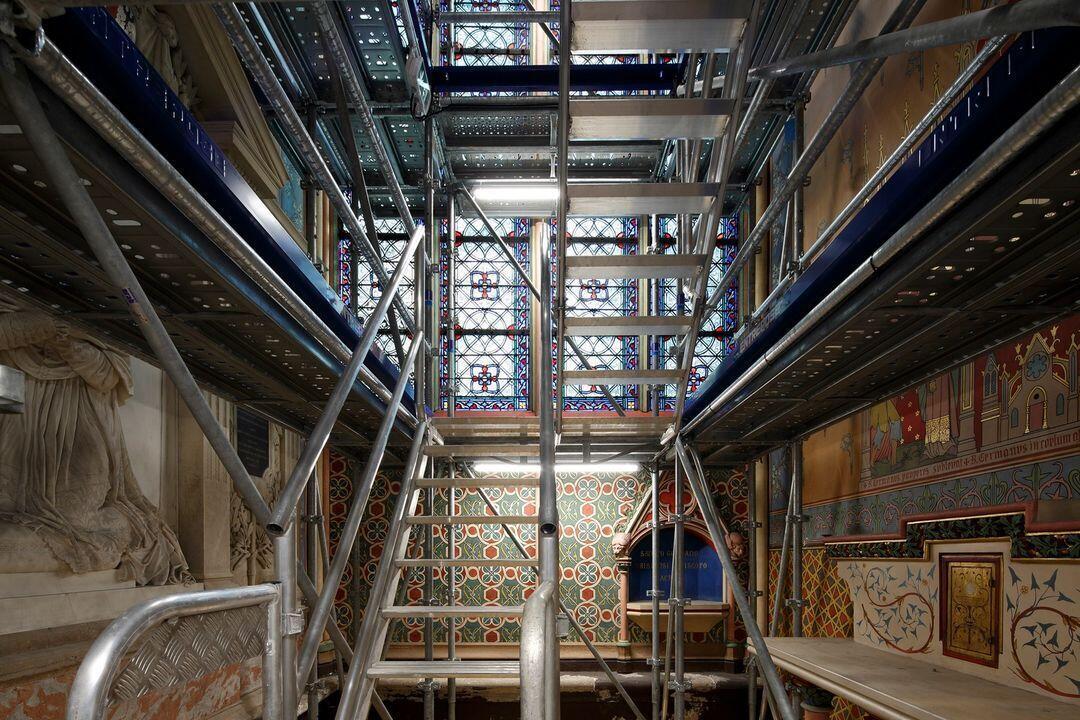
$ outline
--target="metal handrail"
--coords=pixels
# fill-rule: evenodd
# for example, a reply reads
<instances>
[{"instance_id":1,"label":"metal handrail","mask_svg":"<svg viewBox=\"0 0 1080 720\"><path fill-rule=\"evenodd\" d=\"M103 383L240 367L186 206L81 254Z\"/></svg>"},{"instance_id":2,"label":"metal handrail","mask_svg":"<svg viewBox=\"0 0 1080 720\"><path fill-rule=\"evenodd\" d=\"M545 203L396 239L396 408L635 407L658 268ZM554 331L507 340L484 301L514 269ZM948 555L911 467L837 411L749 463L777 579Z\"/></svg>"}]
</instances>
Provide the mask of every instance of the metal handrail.
<instances>
[{"instance_id":1,"label":"metal handrail","mask_svg":"<svg viewBox=\"0 0 1080 720\"><path fill-rule=\"evenodd\" d=\"M323 584L323 588L312 608L307 630L302 640L297 682L301 684L308 671L314 666L323 632L330 618L335 596L349 560L377 474L385 454L385 449L394 424L394 408L401 403L409 379L408 369L418 355L424 339L422 333L412 340L388 410L374 439L364 473L357 486L345 523L340 532L336 551ZM413 453L418 452L420 433L414 438ZM421 227L416 231L422 235L423 231Z\"/></svg>"},{"instance_id":2,"label":"metal handrail","mask_svg":"<svg viewBox=\"0 0 1080 720\"><path fill-rule=\"evenodd\" d=\"M738 575L726 541L726 531L717 513L712 497L704 483L704 479L699 470L700 464L693 461L681 438L677 438L674 447L678 461L685 472L685 476L705 522L711 540L720 560L725 576L731 580L729 584L735 604L742 618L749 638L755 648L760 669L766 680L766 686L783 720L796 720L797 716L786 694L783 681L765 643L762 631L757 621L746 592L738 580Z\"/></svg>"},{"instance_id":3,"label":"metal handrail","mask_svg":"<svg viewBox=\"0 0 1080 720\"><path fill-rule=\"evenodd\" d=\"M69 692L66 716L67 720L100 720L106 717L109 690L121 672L123 658L146 633L168 621L178 618L255 606L266 605L266 624L267 640L263 657L263 717L269 720L283 720L281 698L281 659L282 641L279 609L281 588L276 582L258 585L170 595L153 599L130 608L112 622L92 644L80 665Z\"/></svg>"},{"instance_id":4,"label":"metal handrail","mask_svg":"<svg viewBox=\"0 0 1080 720\"><path fill-rule=\"evenodd\" d=\"M363 333L354 350L353 355L337 382L304 446L303 451L272 510L266 528L271 535L279 535L287 531L297 504L324 450L357 376L375 340L383 319L389 312L392 299L397 297L397 291L411 258L424 236L424 229L421 225L415 229L404 249L396 267L367 323ZM392 421L400 404L397 388L384 416ZM400 371L398 385L407 380L410 360L404 359ZM414 342L423 341L423 333L418 333ZM408 353L413 360L417 355L415 348Z\"/></svg>"},{"instance_id":5,"label":"metal handrail","mask_svg":"<svg viewBox=\"0 0 1080 720\"><path fill-rule=\"evenodd\" d=\"M521 625L520 658L519 662L521 714L522 720L551 720L557 716L550 700L552 693L548 685L551 679L546 671L548 650L547 646L549 626L554 627L556 583L550 579L541 583L525 603ZM553 696L559 697L556 688Z\"/></svg>"}]
</instances>

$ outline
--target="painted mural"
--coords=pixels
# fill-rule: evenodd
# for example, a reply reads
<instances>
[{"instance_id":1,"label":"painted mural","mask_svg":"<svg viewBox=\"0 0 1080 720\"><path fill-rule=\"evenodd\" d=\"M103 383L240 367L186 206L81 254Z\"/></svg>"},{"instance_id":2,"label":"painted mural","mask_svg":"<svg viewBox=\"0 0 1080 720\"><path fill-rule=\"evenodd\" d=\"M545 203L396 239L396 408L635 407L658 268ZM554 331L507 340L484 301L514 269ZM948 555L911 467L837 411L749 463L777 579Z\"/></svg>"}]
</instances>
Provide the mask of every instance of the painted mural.
<instances>
[{"instance_id":1,"label":"painted mural","mask_svg":"<svg viewBox=\"0 0 1080 720\"><path fill-rule=\"evenodd\" d=\"M805 637L819 637L842 638L851 637L853 630L853 604L845 580L840 577L838 564L827 556L823 548L807 548L804 552L803 595L807 602L803 614L803 628ZM770 550L769 555L769 567L768 590L770 623L780 570L780 550ZM861 720L866 717L858 708L840 697L834 699L834 708L828 720ZM777 625L777 636L790 636L790 612L784 611ZM785 587L790 590L790 571L786 569Z\"/></svg>"},{"instance_id":2,"label":"painted mural","mask_svg":"<svg viewBox=\"0 0 1080 720\"><path fill-rule=\"evenodd\" d=\"M1034 564L1011 558L1005 542L969 542L928 546L926 560L861 560L839 561L841 574L847 583L854 610L854 640L883 650L920 656L930 662L1069 701L1080 702L1080 613L1075 602L1080 593L1080 567L1069 564L1053 566ZM954 556L965 565L1004 566L1002 582L985 583L981 591L970 580L958 588L946 588L941 567L952 568ZM962 607L958 617L941 611L944 602ZM955 652L957 637L967 647L964 653ZM959 577L951 568L948 577Z\"/></svg>"},{"instance_id":3,"label":"painted mural","mask_svg":"<svg viewBox=\"0 0 1080 720\"><path fill-rule=\"evenodd\" d=\"M1010 654L1013 662L1013 670L1018 678L1047 692L1066 698L1080 698L1080 610L1077 604L1080 574L1074 567L1066 575L1056 568L1025 568L1020 572L1010 565L1008 585L1005 592Z\"/></svg>"},{"instance_id":4,"label":"painted mural","mask_svg":"<svg viewBox=\"0 0 1080 720\"><path fill-rule=\"evenodd\" d=\"M198 720L202 718L221 717L231 712L237 716L248 717L261 705L262 679L261 658L255 658L248 661L227 666L190 682L172 686L111 706L109 712L109 720ZM0 720L38 720L64 717L70 687L78 668L70 667L0 684Z\"/></svg>"},{"instance_id":5,"label":"painted mural","mask_svg":"<svg viewBox=\"0 0 1080 720\"><path fill-rule=\"evenodd\" d=\"M807 541L819 542L842 537L900 536L902 519L990 507L1006 507L1080 498L1080 387L1078 355L1080 351L1080 315L1073 315L1001 346L899 394L806 440L804 451ZM788 484L785 466L771 468L770 509L774 514L770 527L771 544L779 545ZM846 472L852 454L860 460L854 478Z\"/></svg>"},{"instance_id":6,"label":"painted mural","mask_svg":"<svg viewBox=\"0 0 1080 720\"><path fill-rule=\"evenodd\" d=\"M896 55L889 58L848 116L812 170L810 183L805 192L805 224L804 247L808 247L884 162L904 138L975 56L978 44L970 42ZM841 66L822 70L812 84L805 112L805 127L814 128L819 126L850 78L850 67ZM858 3L836 44L844 45L877 33L898 3L894 2ZM915 19L913 26L941 20L999 4L999 0L929 0Z\"/></svg>"},{"instance_id":7,"label":"painted mural","mask_svg":"<svg viewBox=\"0 0 1080 720\"><path fill-rule=\"evenodd\" d=\"M849 562L841 572L849 586L854 609L854 636L868 644L886 647L905 654L919 654L928 653L936 632L935 605L938 599L938 587L935 566L923 567L904 566L901 571L889 563L869 563Z\"/></svg>"},{"instance_id":8,"label":"painted mural","mask_svg":"<svg viewBox=\"0 0 1080 720\"><path fill-rule=\"evenodd\" d=\"M1050 452L1057 448L1075 446L1080 438L1080 387L1077 358L1080 341L1080 316L1073 316L999 348L873 406L868 413L861 490L907 484L921 478L914 470L963 456L967 468L997 465Z\"/></svg>"}]
</instances>

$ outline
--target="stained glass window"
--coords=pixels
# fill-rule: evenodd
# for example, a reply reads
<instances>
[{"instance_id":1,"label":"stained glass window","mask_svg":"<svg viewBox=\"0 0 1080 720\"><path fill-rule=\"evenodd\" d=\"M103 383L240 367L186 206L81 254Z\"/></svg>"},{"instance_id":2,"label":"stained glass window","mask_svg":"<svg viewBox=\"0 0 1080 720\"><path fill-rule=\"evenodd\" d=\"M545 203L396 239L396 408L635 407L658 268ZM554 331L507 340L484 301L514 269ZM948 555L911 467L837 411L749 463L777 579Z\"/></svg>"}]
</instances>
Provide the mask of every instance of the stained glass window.
<instances>
[{"instance_id":1,"label":"stained glass window","mask_svg":"<svg viewBox=\"0 0 1080 720\"><path fill-rule=\"evenodd\" d=\"M441 402L444 409L449 404L449 387L453 382L456 410L527 410L529 406L530 369L529 356L529 289L512 264L476 218L458 218L452 243L444 242L441 247L441 309L444 327L449 323L448 302L452 291L455 307L453 335L454 371L451 375L449 354L451 338L445 337L440 355ZM493 221L523 267L528 268L529 220L522 218L502 218ZM453 277L450 277L450 252L454 254Z\"/></svg>"},{"instance_id":2,"label":"stained glass window","mask_svg":"<svg viewBox=\"0 0 1080 720\"><path fill-rule=\"evenodd\" d=\"M569 217L567 223L566 255L571 256L604 256L637 254L639 238L638 218L634 217ZM626 279L576 279L567 281L566 296L566 315L599 317L637 315L639 306L639 289L637 281ZM636 369L639 365L639 335L579 337L574 340L594 369ZM566 386L564 393L564 410L612 410L599 386ZM615 400L628 410L639 408L639 385L621 385L608 388ZM564 366L571 370L585 369L576 354L567 348L564 354ZM553 222L551 232L557 232Z\"/></svg>"},{"instance_id":3,"label":"stained glass window","mask_svg":"<svg viewBox=\"0 0 1080 720\"><path fill-rule=\"evenodd\" d=\"M392 275L408 240L403 223L399 218L376 218L375 222L384 269L388 277ZM365 257L361 256L358 260L357 314L362 324L374 310L382 294L377 275ZM341 300L348 306L351 294L351 239L345 235L339 241L339 288ZM411 313L414 303L414 272L412 262L405 270L398 292ZM388 322L384 319L376 343L396 365L397 360Z\"/></svg>"},{"instance_id":4,"label":"stained glass window","mask_svg":"<svg viewBox=\"0 0 1080 720\"><path fill-rule=\"evenodd\" d=\"M734 349L732 337L737 326L738 314L738 285L736 281L727 291L716 309L704 319L699 333L688 385L688 395L694 394L719 364ZM737 251L738 230L736 218L726 216L721 221L707 282L706 297L711 296L727 268L731 266ZM664 315L683 314L680 305L683 301L677 283L672 280L660 280L657 313ZM657 216L656 221L656 233L660 250L664 254L677 253L678 225L674 216ZM677 337L661 337L651 351L655 354L659 351L663 368L678 368L681 360L675 353ZM671 411L675 406L675 386L665 386L660 389L660 410Z\"/></svg>"},{"instance_id":5,"label":"stained glass window","mask_svg":"<svg viewBox=\"0 0 1080 720\"><path fill-rule=\"evenodd\" d=\"M474 23L441 24L442 65L487 66L523 64L528 64L529 36L529 23L509 24L484 24L481 19ZM518 0L441 0L442 11L472 12L480 16L488 12L516 12L529 10L525 3Z\"/></svg>"}]
</instances>

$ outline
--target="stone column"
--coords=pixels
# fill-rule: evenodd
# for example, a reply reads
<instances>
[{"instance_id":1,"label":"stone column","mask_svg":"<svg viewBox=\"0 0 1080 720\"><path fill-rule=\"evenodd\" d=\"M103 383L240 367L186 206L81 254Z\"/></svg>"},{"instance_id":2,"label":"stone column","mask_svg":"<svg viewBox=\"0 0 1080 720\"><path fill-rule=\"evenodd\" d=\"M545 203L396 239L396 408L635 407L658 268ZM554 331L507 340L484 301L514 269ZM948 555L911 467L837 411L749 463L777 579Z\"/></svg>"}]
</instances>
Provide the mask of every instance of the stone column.
<instances>
[{"instance_id":1,"label":"stone column","mask_svg":"<svg viewBox=\"0 0 1080 720\"><path fill-rule=\"evenodd\" d=\"M766 455L754 463L754 476L751 480L755 485L755 497L756 507L751 509L755 520L760 524L755 530L755 588L762 592L755 600L756 611L755 612L759 626L763 628L768 628L769 576L769 505L768 460Z\"/></svg>"},{"instance_id":2,"label":"stone column","mask_svg":"<svg viewBox=\"0 0 1080 720\"><path fill-rule=\"evenodd\" d=\"M629 556L623 556L616 559L616 568L619 580L620 623L617 646L620 659L631 659L631 649L628 612L629 594L629 572L631 564Z\"/></svg>"},{"instance_id":3,"label":"stone column","mask_svg":"<svg viewBox=\"0 0 1080 720\"><path fill-rule=\"evenodd\" d=\"M178 490L178 536L193 576L208 587L217 587L232 584L232 573L230 565L230 526L232 487L230 478L186 406L174 399L167 404L176 408L176 432L169 437L175 439L177 453L169 455L176 458ZM219 397L206 392L210 408L230 436L235 436L235 415L233 405ZM166 392L176 396L175 388L169 383Z\"/></svg>"}]
</instances>

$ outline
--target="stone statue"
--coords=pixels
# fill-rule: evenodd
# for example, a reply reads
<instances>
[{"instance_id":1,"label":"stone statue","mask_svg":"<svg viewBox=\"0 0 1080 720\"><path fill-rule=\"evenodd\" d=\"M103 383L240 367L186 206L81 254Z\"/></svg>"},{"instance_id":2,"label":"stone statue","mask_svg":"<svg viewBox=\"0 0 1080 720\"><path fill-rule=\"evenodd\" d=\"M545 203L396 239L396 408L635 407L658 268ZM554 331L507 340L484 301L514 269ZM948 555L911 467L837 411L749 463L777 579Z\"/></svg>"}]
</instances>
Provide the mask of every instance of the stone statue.
<instances>
[{"instance_id":1,"label":"stone statue","mask_svg":"<svg viewBox=\"0 0 1080 720\"><path fill-rule=\"evenodd\" d=\"M116 20L166 83L188 109L194 109L198 105L197 90L180 46L180 39L174 22L168 14L151 5L131 6L122 6L117 7Z\"/></svg>"},{"instance_id":2,"label":"stone statue","mask_svg":"<svg viewBox=\"0 0 1080 720\"><path fill-rule=\"evenodd\" d=\"M747 550L745 538L741 532L733 531L727 534L725 541L733 561L737 563L743 560L746 556Z\"/></svg>"},{"instance_id":3,"label":"stone statue","mask_svg":"<svg viewBox=\"0 0 1080 720\"><path fill-rule=\"evenodd\" d=\"M623 532L616 532L612 538L612 548L614 556L618 558L625 555L628 549L629 536Z\"/></svg>"},{"instance_id":4,"label":"stone statue","mask_svg":"<svg viewBox=\"0 0 1080 720\"><path fill-rule=\"evenodd\" d=\"M119 568L139 585L158 585L187 580L187 566L175 535L138 487L128 458L118 408L133 394L128 357L45 313L21 309L0 298L0 362L24 372L26 379L24 413L0 416L0 572L88 572Z\"/></svg>"}]
</instances>

